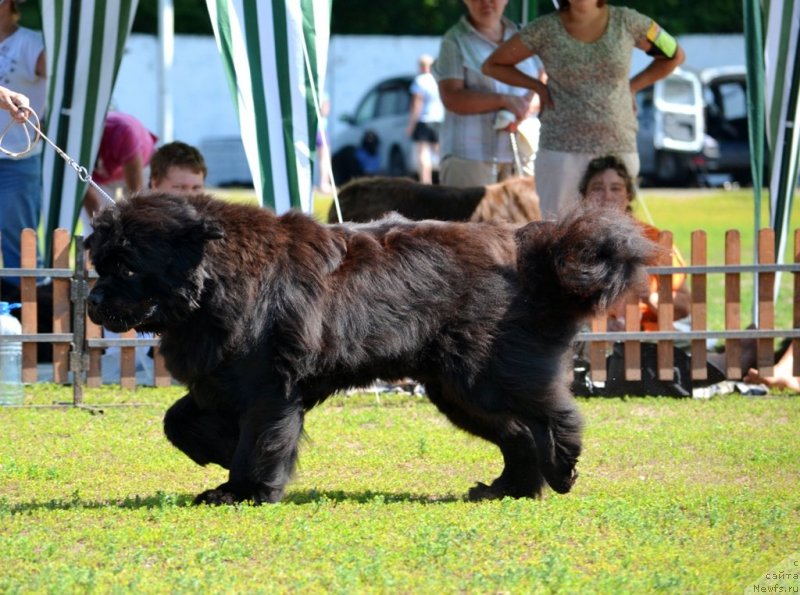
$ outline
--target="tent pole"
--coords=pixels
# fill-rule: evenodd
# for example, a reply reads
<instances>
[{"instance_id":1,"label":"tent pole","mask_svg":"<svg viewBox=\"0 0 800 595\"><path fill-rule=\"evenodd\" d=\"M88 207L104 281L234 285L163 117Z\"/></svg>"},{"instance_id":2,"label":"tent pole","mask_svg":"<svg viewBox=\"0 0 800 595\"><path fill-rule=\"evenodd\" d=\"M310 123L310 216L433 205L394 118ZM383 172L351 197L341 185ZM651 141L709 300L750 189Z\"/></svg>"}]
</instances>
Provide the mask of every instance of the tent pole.
<instances>
[{"instance_id":1,"label":"tent pole","mask_svg":"<svg viewBox=\"0 0 800 595\"><path fill-rule=\"evenodd\" d=\"M765 126L763 22L760 3L756 0L743 0L743 10L746 47L748 126L754 198L754 263L759 263L759 249L758 234L761 227L761 208L764 161L764 134ZM758 274L754 274L753 287L752 319L755 327L759 328L758 298L759 290L759 281Z\"/></svg>"},{"instance_id":2,"label":"tent pole","mask_svg":"<svg viewBox=\"0 0 800 595\"><path fill-rule=\"evenodd\" d=\"M170 83L171 73L174 57L174 9L173 0L158 0L158 40L159 50L158 73L158 124L159 140L163 143L171 142L174 137L174 125L172 95L172 91Z\"/></svg>"}]
</instances>

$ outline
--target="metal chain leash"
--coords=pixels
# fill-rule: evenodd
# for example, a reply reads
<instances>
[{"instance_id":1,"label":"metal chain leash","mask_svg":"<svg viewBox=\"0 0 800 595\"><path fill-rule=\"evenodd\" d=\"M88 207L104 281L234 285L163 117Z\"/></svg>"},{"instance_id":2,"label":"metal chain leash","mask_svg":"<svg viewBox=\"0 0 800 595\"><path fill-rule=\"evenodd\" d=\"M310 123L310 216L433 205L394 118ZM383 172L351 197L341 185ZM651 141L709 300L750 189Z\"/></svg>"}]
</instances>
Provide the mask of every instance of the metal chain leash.
<instances>
[{"instance_id":1,"label":"metal chain leash","mask_svg":"<svg viewBox=\"0 0 800 595\"><path fill-rule=\"evenodd\" d=\"M115 200L93 180L87 168L79 164L61 149L41 131L39 118L35 111L25 106L26 116L26 122L10 121L0 134L0 152L13 158L22 157L31 151L40 138L46 141L67 164L72 167L81 181L89 184L109 203L114 204ZM3 147L3 140L14 124L22 126L25 133L27 145L22 151L17 152L11 151ZM29 127L36 132L32 139ZM30 118L35 119L35 124Z\"/></svg>"}]
</instances>

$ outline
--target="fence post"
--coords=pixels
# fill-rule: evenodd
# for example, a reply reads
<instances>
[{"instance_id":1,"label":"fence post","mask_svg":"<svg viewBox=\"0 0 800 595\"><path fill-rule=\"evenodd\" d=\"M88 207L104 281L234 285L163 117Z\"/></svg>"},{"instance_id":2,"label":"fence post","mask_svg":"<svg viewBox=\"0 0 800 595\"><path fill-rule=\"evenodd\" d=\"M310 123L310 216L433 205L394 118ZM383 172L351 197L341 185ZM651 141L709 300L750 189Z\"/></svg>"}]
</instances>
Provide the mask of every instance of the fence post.
<instances>
[{"instance_id":1,"label":"fence post","mask_svg":"<svg viewBox=\"0 0 800 595\"><path fill-rule=\"evenodd\" d=\"M136 359L137 355L135 347L119 347L120 369L120 382L121 388L128 389L136 389ZM118 335L120 339L135 339L137 335L136 331L132 329Z\"/></svg>"},{"instance_id":2,"label":"fence post","mask_svg":"<svg viewBox=\"0 0 800 595\"><path fill-rule=\"evenodd\" d=\"M690 308L691 322L692 331L700 331L707 330L707 275L703 273L694 273L691 279L691 304ZM701 339L691 341L691 377L695 380L707 380L707 364L706 341ZM691 235L691 265L696 266L707 266L707 233L702 230L694 230Z\"/></svg>"},{"instance_id":3,"label":"fence post","mask_svg":"<svg viewBox=\"0 0 800 595\"><path fill-rule=\"evenodd\" d=\"M37 334L37 298L36 277L22 276L20 280L20 294L22 306L21 318L22 332L26 334ZM20 266L24 269L37 269L37 245L38 241L36 233L33 229L26 228L22 230L20 244L21 251ZM38 380L37 361L38 344L34 342L23 342L23 362L22 379L24 383L34 383Z\"/></svg>"},{"instance_id":4,"label":"fence post","mask_svg":"<svg viewBox=\"0 0 800 595\"><path fill-rule=\"evenodd\" d=\"M606 358L607 342L590 342L588 348L591 379L596 382L605 382L607 378ZM591 332L602 333L607 331L607 313L603 312L592 319L591 324Z\"/></svg>"},{"instance_id":5,"label":"fence post","mask_svg":"<svg viewBox=\"0 0 800 595\"><path fill-rule=\"evenodd\" d=\"M740 273L725 273L725 330L741 330L741 302ZM726 378L742 378L741 361L741 343L739 339L727 339L725 343L725 354ZM725 236L725 265L739 265L741 252L740 245L740 235L738 230L728 230Z\"/></svg>"},{"instance_id":6,"label":"fence post","mask_svg":"<svg viewBox=\"0 0 800 595\"><path fill-rule=\"evenodd\" d=\"M775 272L759 272L758 298L759 329L774 329L774 310ZM770 338L757 339L757 366L762 377L772 376L774 363L774 340ZM775 264L775 254L774 230L767 228L759 231L757 240L759 248L759 264Z\"/></svg>"},{"instance_id":7,"label":"fence post","mask_svg":"<svg viewBox=\"0 0 800 595\"><path fill-rule=\"evenodd\" d=\"M793 321L793 327L796 329L800 328L800 273L794 272ZM793 376L800 376L800 340L794 339L791 347L793 355ZM794 239L794 262L800 265L800 229L796 229Z\"/></svg>"},{"instance_id":8,"label":"fence post","mask_svg":"<svg viewBox=\"0 0 800 595\"><path fill-rule=\"evenodd\" d=\"M53 283L53 294L52 298L53 320L53 333L67 333L71 332L70 315L71 306L70 297L69 280L65 278L54 278ZM69 345L62 343L55 343L52 348L53 372L53 382L60 384L66 384L69 380ZM69 257L70 235L66 229L56 229L53 233L53 267L65 269L69 268Z\"/></svg>"},{"instance_id":9,"label":"fence post","mask_svg":"<svg viewBox=\"0 0 800 595\"><path fill-rule=\"evenodd\" d=\"M86 263L86 253L84 248L82 236L76 236L75 267L71 290L71 297L73 304L73 335L72 352L70 358L70 368L73 373L73 404L79 407L83 402L83 389L84 373L87 367L88 359L86 352L85 320L86 302L88 290Z\"/></svg>"},{"instance_id":10,"label":"fence post","mask_svg":"<svg viewBox=\"0 0 800 595\"><path fill-rule=\"evenodd\" d=\"M85 311L83 316L87 345L88 356L87 377L86 383L88 387L96 388L102 385L102 370L101 372L102 349L88 347L88 342L93 339L101 339L103 334L102 328L91 321ZM94 279L89 279L87 287L87 296L94 283Z\"/></svg>"},{"instance_id":11,"label":"fence post","mask_svg":"<svg viewBox=\"0 0 800 595\"><path fill-rule=\"evenodd\" d=\"M674 330L673 274L660 274L657 279L658 301L657 314L658 330L665 331ZM674 378L674 341L657 341L657 355L658 379L671 382ZM662 252L659 258L659 264L663 266L672 266L673 238L671 231L660 231L659 236L659 242Z\"/></svg>"},{"instance_id":12,"label":"fence post","mask_svg":"<svg viewBox=\"0 0 800 595\"><path fill-rule=\"evenodd\" d=\"M625 380L639 381L642 377L641 358L641 340L629 340L624 342L624 356ZM641 325L641 313L639 305L640 299L636 292L629 291L626 298L625 311L625 332L636 332L640 331Z\"/></svg>"}]
</instances>

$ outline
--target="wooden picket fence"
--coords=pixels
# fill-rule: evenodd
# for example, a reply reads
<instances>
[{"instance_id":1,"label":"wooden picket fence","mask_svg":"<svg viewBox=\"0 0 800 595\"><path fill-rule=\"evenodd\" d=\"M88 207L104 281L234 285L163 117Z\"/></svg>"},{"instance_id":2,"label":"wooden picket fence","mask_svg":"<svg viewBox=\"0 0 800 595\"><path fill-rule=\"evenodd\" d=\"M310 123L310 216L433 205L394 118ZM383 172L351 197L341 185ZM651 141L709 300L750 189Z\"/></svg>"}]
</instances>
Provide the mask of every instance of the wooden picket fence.
<instances>
[{"instance_id":1,"label":"wooden picket fence","mask_svg":"<svg viewBox=\"0 0 800 595\"><path fill-rule=\"evenodd\" d=\"M775 337L800 339L800 229L794 232L794 263L775 265L774 231L768 228L758 232L759 264L741 265L740 232L732 230L725 234L725 265L708 265L707 260L707 237L704 231L692 232L691 263L685 267L670 267L671 232L661 231L659 242L665 249L662 263L647 270L658 276L659 306L659 331L641 333L639 303L634 295L626 304L625 332L607 332L605 315L592 320L591 331L580 333L577 340L587 342L592 381L606 381L606 357L612 342L624 341L625 379L641 380L640 345L642 341L657 342L659 379L673 379L673 346L675 341L691 340L692 379L706 379L706 339L725 340L726 372L728 379L741 379L740 352L742 339L756 339L758 368L762 375L772 375ZM21 241L21 268L0 270L0 277L20 277L22 335L0 335L0 341L21 341L23 346L23 383L49 380L61 384L74 384L74 404L81 405L84 385L94 388L102 383L101 358L104 348L120 347L120 385L128 390L137 387L135 352L137 346L153 346L153 365L152 386L166 386L173 383L158 349L158 339L138 338L133 330L115 338L104 338L102 329L90 321L86 314L86 301L94 276L88 265L81 237L76 237L74 265L70 265L71 236L63 228L53 232L53 268L37 268L37 236L33 229L25 229ZM793 301L793 328L775 329L773 294L775 276L778 270L794 274ZM691 279L691 331L676 331L673 327L674 310L670 275L678 272L688 273ZM725 329L708 330L707 278L709 274L725 274ZM757 305L759 329L742 329L741 308L741 274L756 274L758 279ZM52 333L39 333L37 327L37 278L52 278L53 298ZM52 378L38 378L37 344L42 342L53 344ZM800 376L800 356L794 359L794 374Z\"/></svg>"},{"instance_id":2,"label":"wooden picket fence","mask_svg":"<svg viewBox=\"0 0 800 595\"><path fill-rule=\"evenodd\" d=\"M758 236L759 263L751 265L741 265L740 233L735 230L727 231L725 237L725 264L720 266L709 265L707 261L707 233L701 230L691 233L691 263L684 267L670 266L673 237L670 231L661 231L658 242L663 249L660 264L647 270L658 277L658 331L644 332L639 331L641 320L637 296L632 295L625 306L625 332L606 333L606 316L598 316L592 322L592 332L579 335L579 339L590 342L589 353L592 381L605 381L608 341L624 341L625 379L641 380L641 340L657 342L658 379L668 381L674 378L674 341L691 340L691 376L693 380L705 380L707 376L707 339L725 340L725 374L728 379L740 380L747 371L741 369L741 340L755 339L757 366L762 376L772 376L774 359L774 338L792 338L794 353L799 353L795 344L800 335L800 229L794 235L794 260L792 264L777 265L775 257L775 235L773 229L761 229ZM793 329L775 329L774 291L775 275L780 271L794 274L793 301ZM691 274L690 331L676 331L673 326L674 316L671 275L680 272ZM718 331L708 330L707 278L709 274L724 274L725 329ZM757 275L758 285L756 306L759 324L757 329L742 329L741 310L741 276L744 272ZM794 374L800 376L800 357L794 357Z\"/></svg>"}]
</instances>

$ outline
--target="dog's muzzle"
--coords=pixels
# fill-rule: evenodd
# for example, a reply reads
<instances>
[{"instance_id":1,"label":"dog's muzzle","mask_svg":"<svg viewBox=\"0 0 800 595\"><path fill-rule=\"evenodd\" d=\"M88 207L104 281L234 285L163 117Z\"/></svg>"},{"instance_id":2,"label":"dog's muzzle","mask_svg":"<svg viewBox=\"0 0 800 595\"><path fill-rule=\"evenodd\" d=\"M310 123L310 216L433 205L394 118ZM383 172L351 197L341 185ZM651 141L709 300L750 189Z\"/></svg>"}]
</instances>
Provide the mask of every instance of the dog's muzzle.
<instances>
[{"instance_id":1,"label":"dog's muzzle","mask_svg":"<svg viewBox=\"0 0 800 595\"><path fill-rule=\"evenodd\" d=\"M87 300L87 311L90 319L95 323L104 327L113 332L125 332L135 327L143 322L145 317L140 315L131 310L124 310L117 305L110 304L105 291L99 287L95 287L89 294Z\"/></svg>"}]
</instances>

